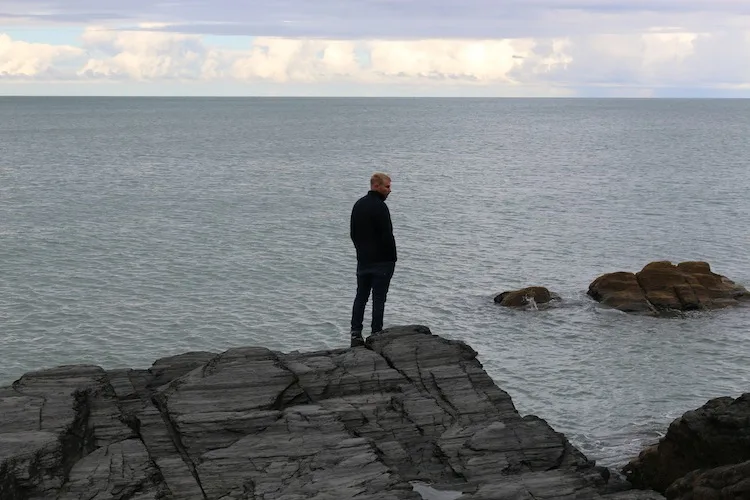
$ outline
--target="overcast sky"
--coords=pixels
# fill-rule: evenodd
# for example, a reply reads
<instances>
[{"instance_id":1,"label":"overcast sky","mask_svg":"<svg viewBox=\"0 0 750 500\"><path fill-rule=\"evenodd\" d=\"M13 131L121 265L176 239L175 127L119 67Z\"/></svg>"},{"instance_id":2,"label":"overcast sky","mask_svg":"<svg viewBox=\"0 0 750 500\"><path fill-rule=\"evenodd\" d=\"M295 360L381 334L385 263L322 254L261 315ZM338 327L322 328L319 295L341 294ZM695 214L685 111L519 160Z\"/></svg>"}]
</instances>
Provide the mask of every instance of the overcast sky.
<instances>
[{"instance_id":1,"label":"overcast sky","mask_svg":"<svg viewBox=\"0 0 750 500\"><path fill-rule=\"evenodd\" d=\"M5 0L0 3L0 94L151 95L438 95L477 96L750 96L750 0L430 0L201 0L127 0Z\"/></svg>"}]
</instances>

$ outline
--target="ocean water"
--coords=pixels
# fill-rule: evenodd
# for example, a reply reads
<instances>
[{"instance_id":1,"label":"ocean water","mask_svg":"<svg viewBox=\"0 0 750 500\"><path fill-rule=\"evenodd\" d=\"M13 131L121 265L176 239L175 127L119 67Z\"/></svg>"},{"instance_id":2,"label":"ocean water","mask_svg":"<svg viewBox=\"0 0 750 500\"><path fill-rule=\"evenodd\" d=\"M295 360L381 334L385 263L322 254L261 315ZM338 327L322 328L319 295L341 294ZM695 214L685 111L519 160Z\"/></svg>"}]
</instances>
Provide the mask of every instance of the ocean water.
<instances>
[{"instance_id":1,"label":"ocean water","mask_svg":"<svg viewBox=\"0 0 750 500\"><path fill-rule=\"evenodd\" d=\"M584 293L599 274L622 270L636 271L652 260L707 260L717 272L750 287L750 172L750 101L717 100L255 99L82 98L0 98L0 384L9 384L25 372L61 364L94 363L106 367L147 367L157 358L192 350L220 351L245 344L285 351L345 347L355 284L355 259L347 228L352 203L367 191L369 175L378 169L392 174L393 193L389 199L400 256L386 307L386 325L423 323L439 335L468 341L495 382L510 393L520 413L540 415L601 465L620 466L663 433L671 420L711 398L750 391L750 307L668 318L630 316L597 306ZM562 307L512 312L491 301L498 292L530 285L546 286L563 297Z\"/></svg>"}]
</instances>

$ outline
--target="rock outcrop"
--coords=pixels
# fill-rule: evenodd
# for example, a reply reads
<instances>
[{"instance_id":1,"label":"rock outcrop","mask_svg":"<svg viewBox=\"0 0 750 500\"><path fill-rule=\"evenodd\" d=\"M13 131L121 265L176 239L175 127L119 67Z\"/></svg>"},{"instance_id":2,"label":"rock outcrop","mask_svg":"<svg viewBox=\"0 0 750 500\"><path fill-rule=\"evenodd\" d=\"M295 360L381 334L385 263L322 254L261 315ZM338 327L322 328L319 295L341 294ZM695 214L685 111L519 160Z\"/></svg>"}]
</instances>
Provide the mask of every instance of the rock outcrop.
<instances>
[{"instance_id":1,"label":"rock outcrop","mask_svg":"<svg viewBox=\"0 0 750 500\"><path fill-rule=\"evenodd\" d=\"M730 499L750 498L750 392L736 399L725 397L711 400L699 409L687 412L670 425L666 434L659 443L646 449L622 470L630 482L640 488L647 488L663 492L668 499Z\"/></svg>"},{"instance_id":2,"label":"rock outcrop","mask_svg":"<svg viewBox=\"0 0 750 500\"><path fill-rule=\"evenodd\" d=\"M503 292L494 297L494 302L507 307L524 307L533 303L536 305L547 304L553 301L560 301L559 295L552 293L546 287L532 286L523 289Z\"/></svg>"},{"instance_id":3,"label":"rock outcrop","mask_svg":"<svg viewBox=\"0 0 750 500\"><path fill-rule=\"evenodd\" d=\"M657 493L634 490L590 461L540 417L519 415L508 395L493 383L468 345L433 335L425 326L393 328L367 340L367 348L284 354L259 347L234 348L220 354L196 352L159 360L148 370L107 370L94 366L67 366L27 374L0 392L0 499L9 500L54 498L58 500L255 499L420 499L411 482L463 493L461 499L662 499Z\"/></svg>"},{"instance_id":4,"label":"rock outcrop","mask_svg":"<svg viewBox=\"0 0 750 500\"><path fill-rule=\"evenodd\" d=\"M656 313L664 311L683 311L717 309L738 304L742 301L750 301L750 292L724 276L712 272L707 262L683 262L675 265L668 261L650 262L639 273L618 272L602 275L590 284L588 291L589 296L601 303L626 312Z\"/></svg>"}]
</instances>

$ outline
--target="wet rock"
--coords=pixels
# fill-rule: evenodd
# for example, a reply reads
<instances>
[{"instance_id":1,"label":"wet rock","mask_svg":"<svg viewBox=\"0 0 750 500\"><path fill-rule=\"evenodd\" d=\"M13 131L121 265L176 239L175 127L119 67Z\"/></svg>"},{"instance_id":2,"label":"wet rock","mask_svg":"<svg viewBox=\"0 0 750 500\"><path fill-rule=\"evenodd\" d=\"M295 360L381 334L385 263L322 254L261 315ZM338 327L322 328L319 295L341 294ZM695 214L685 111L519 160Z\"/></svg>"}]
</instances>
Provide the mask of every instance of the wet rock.
<instances>
[{"instance_id":1,"label":"wet rock","mask_svg":"<svg viewBox=\"0 0 750 500\"><path fill-rule=\"evenodd\" d=\"M546 304L551 302L560 300L560 296L551 292L545 287L534 286L518 290L503 292L494 297L494 302L498 303L503 306L510 307L524 307L532 304Z\"/></svg>"},{"instance_id":2,"label":"wet rock","mask_svg":"<svg viewBox=\"0 0 750 500\"><path fill-rule=\"evenodd\" d=\"M618 309L625 312L653 312L655 309L646 298L644 291L641 288L634 273L624 272L616 272L603 275L597 278L590 286L588 291L588 295L605 305Z\"/></svg>"},{"instance_id":3,"label":"wet rock","mask_svg":"<svg viewBox=\"0 0 750 500\"><path fill-rule=\"evenodd\" d=\"M650 262L639 273L621 272L609 273L599 277L590 284L587 294L602 304L627 312L654 313L665 311L683 311L716 309L736 305L743 301L750 301L750 291L723 276L712 272L707 262L683 262L675 265L667 261Z\"/></svg>"},{"instance_id":4,"label":"wet rock","mask_svg":"<svg viewBox=\"0 0 750 500\"><path fill-rule=\"evenodd\" d=\"M726 466L705 470L696 470L675 481L666 491L666 498L671 499L745 499L750 498L750 461L746 461L739 464Z\"/></svg>"},{"instance_id":5,"label":"wet rock","mask_svg":"<svg viewBox=\"0 0 750 500\"><path fill-rule=\"evenodd\" d=\"M413 484L430 491L461 493L461 499L580 498L635 499L660 498L656 493L623 490L610 479L609 471L594 464L538 416L519 416L508 394L495 385L476 358L477 353L464 343L443 339L422 326L404 326L368 338L366 348L283 354L259 347L234 348L220 354L192 353L161 359L148 370L104 370L96 366L71 366L30 373L0 392L0 498L11 500L53 498L60 500L197 499L421 499Z\"/></svg>"},{"instance_id":6,"label":"wet rock","mask_svg":"<svg viewBox=\"0 0 750 500\"><path fill-rule=\"evenodd\" d=\"M657 444L646 449L622 470L630 482L640 488L647 488L666 493L667 498L681 499L704 498L750 498L741 494L750 492L750 392L736 399L728 397L712 399L699 409L687 412L671 424L664 438Z\"/></svg>"}]
</instances>

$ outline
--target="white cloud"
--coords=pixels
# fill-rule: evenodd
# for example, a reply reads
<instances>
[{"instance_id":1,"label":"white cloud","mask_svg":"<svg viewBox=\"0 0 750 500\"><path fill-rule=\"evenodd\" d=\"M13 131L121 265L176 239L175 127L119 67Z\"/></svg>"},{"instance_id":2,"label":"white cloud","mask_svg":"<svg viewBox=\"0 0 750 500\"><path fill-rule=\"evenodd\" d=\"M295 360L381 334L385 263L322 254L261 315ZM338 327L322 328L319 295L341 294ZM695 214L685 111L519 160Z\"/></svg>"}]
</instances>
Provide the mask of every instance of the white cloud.
<instances>
[{"instance_id":1,"label":"white cloud","mask_svg":"<svg viewBox=\"0 0 750 500\"><path fill-rule=\"evenodd\" d=\"M564 41L551 41L547 53L540 55L533 52L537 44L533 39L481 40L360 40L291 39L268 37L255 38L245 51L213 48L205 45L200 36L154 32L105 30L91 28L83 34L83 44L90 52L99 54L87 62L78 74L94 78L127 78L140 81L167 79L189 80L230 79L245 82L263 81L278 83L316 83L338 81L357 83L469 84L486 85L524 84L512 75L521 70L530 75L568 64L570 58L562 52L567 46Z\"/></svg>"},{"instance_id":2,"label":"white cloud","mask_svg":"<svg viewBox=\"0 0 750 500\"><path fill-rule=\"evenodd\" d=\"M87 28L82 36L83 47L96 56L90 58L77 74L88 77L121 78L143 81L150 81L164 79L199 79L203 77L203 66L211 64L211 51L202 42L200 36L150 32L115 31L101 28Z\"/></svg>"},{"instance_id":3,"label":"white cloud","mask_svg":"<svg viewBox=\"0 0 750 500\"><path fill-rule=\"evenodd\" d=\"M0 33L0 78L17 77L31 77L36 78L51 77L61 73L63 68L68 62L81 56L84 52L81 48L65 45L54 45L35 43L30 43L23 41L14 41L9 35Z\"/></svg>"},{"instance_id":4,"label":"white cloud","mask_svg":"<svg viewBox=\"0 0 750 500\"><path fill-rule=\"evenodd\" d=\"M475 82L480 83L515 83L510 73L516 68L525 64L523 57L528 57L532 52L534 40L435 40L370 42L369 46L373 72L384 77L412 80L420 79Z\"/></svg>"},{"instance_id":5,"label":"white cloud","mask_svg":"<svg viewBox=\"0 0 750 500\"><path fill-rule=\"evenodd\" d=\"M272 38L256 38L247 54L239 56L232 65L231 76L237 79L245 81L264 80L281 83L293 82L310 83L318 81L329 81L336 78L347 79L361 71L355 56L356 43L349 41L327 40L307 40Z\"/></svg>"},{"instance_id":6,"label":"white cloud","mask_svg":"<svg viewBox=\"0 0 750 500\"><path fill-rule=\"evenodd\" d=\"M91 82L126 81L151 83L176 82L202 82L251 84L259 82L278 85L279 91L289 85L343 85L387 88L407 85L422 89L463 88L468 95L478 88L496 94L559 94L562 89L582 89L595 86L611 86L631 95L650 95L650 88L685 87L745 88L750 82L750 30L729 30L714 32L691 32L672 27L655 28L637 33L558 37L528 37L497 39L356 40L261 37L247 39L247 47L230 49L211 45L200 35L145 31L120 31L91 26L82 33L80 46L35 44L12 40L8 35L0 35L0 76L33 79L83 80Z\"/></svg>"},{"instance_id":7,"label":"white cloud","mask_svg":"<svg viewBox=\"0 0 750 500\"><path fill-rule=\"evenodd\" d=\"M695 63L695 42L704 34L667 31L625 35L594 35L568 40L564 48L559 51L565 58L565 65L551 67L546 78L551 79L571 81L578 84L659 85L678 79L682 82L685 75L691 74Z\"/></svg>"},{"instance_id":8,"label":"white cloud","mask_svg":"<svg viewBox=\"0 0 750 500\"><path fill-rule=\"evenodd\" d=\"M239 57L232 66L232 76L241 80L250 81L258 79L280 82L316 82L338 80L362 83L390 83L507 84L516 83L509 73L525 63L518 55L530 55L535 42L531 40L436 40L380 41L302 40L270 38L256 39L247 56ZM550 59L547 64L558 64Z\"/></svg>"},{"instance_id":9,"label":"white cloud","mask_svg":"<svg viewBox=\"0 0 750 500\"><path fill-rule=\"evenodd\" d=\"M695 57L684 65L691 70L687 75L683 75L683 82L692 80L707 85L722 84L735 87L750 84L750 30L745 31L727 31L701 35L694 43Z\"/></svg>"}]
</instances>

